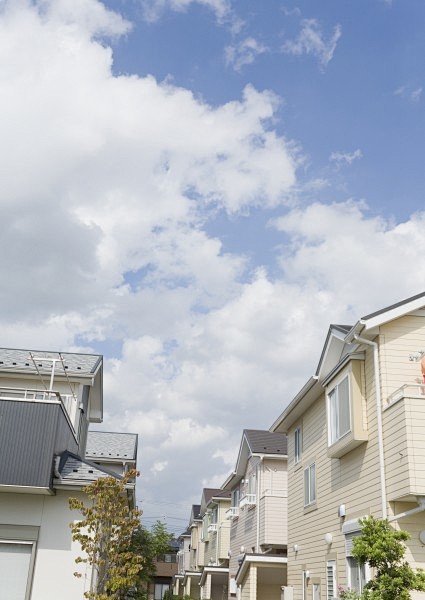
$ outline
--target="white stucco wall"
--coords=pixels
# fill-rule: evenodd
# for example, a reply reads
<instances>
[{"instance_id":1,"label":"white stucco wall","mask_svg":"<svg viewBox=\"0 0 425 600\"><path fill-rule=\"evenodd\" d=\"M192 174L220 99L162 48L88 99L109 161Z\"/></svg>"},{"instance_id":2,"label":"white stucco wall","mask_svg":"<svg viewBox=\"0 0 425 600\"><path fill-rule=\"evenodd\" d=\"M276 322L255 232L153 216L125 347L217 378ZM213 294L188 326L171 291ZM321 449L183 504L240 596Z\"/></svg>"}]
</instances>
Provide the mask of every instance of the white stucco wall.
<instances>
[{"instance_id":1,"label":"white stucco wall","mask_svg":"<svg viewBox=\"0 0 425 600\"><path fill-rule=\"evenodd\" d=\"M20 494L0 493L0 525L27 525L39 527L39 532L34 567L31 600L81 600L84 592L89 589L91 575L84 565L75 564L75 558L81 554L78 543L72 542L69 523L78 517L76 511L71 512L68 506L68 497L82 497L82 493L74 492L58 492L54 496L45 496L29 494ZM83 578L77 578L72 574L77 570L83 573Z\"/></svg>"}]
</instances>

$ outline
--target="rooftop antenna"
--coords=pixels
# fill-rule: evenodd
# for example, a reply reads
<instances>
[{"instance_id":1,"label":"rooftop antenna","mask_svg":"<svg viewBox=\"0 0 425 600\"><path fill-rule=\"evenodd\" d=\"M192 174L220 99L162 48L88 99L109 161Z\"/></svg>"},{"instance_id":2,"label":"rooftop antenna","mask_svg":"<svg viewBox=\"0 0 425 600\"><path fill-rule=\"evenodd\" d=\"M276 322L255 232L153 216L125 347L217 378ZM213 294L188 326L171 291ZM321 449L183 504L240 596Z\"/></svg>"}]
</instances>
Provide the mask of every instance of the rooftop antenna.
<instances>
[{"instance_id":1,"label":"rooftop antenna","mask_svg":"<svg viewBox=\"0 0 425 600\"><path fill-rule=\"evenodd\" d=\"M48 391L52 392L53 390L53 386L56 364L57 363L61 361L63 365L62 358L45 357L47 356L41 357L34 356L31 352L30 356L34 363L36 367L36 368L38 372L37 364L36 366L36 361L48 361L52 363L52 367L50 381L50 386Z\"/></svg>"}]
</instances>

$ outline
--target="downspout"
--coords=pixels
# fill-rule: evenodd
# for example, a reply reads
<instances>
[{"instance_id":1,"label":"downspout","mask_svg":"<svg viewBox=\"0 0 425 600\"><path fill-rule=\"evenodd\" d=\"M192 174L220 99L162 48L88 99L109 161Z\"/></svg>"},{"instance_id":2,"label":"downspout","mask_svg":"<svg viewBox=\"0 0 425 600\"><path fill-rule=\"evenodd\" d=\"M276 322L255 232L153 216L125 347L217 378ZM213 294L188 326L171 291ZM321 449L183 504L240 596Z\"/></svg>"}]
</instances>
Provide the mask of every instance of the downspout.
<instances>
[{"instance_id":1,"label":"downspout","mask_svg":"<svg viewBox=\"0 0 425 600\"><path fill-rule=\"evenodd\" d=\"M387 506L385 482L385 467L384 454L383 437L382 414L381 392L379 376L379 364L378 345L377 343L361 337L355 334L354 339L373 348L373 349L375 384L376 407L378 438L378 449L380 473L381 495L382 518L387 519Z\"/></svg>"},{"instance_id":2,"label":"downspout","mask_svg":"<svg viewBox=\"0 0 425 600\"><path fill-rule=\"evenodd\" d=\"M262 476L261 468L263 464L263 456L261 456L260 461L256 469L256 480L257 478L256 485L256 552L259 553L260 551L259 545L260 533L259 528L260 530L260 509L259 505L260 497L260 476Z\"/></svg>"}]
</instances>

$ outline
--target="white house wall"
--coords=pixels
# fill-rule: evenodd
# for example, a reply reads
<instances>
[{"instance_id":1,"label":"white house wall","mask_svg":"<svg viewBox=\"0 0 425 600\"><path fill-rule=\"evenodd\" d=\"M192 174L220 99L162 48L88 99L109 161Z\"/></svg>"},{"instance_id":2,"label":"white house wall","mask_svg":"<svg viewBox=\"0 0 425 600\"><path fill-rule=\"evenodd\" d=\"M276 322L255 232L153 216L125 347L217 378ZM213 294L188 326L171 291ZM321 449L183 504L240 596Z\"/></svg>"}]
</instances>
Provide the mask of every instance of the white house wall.
<instances>
[{"instance_id":1,"label":"white house wall","mask_svg":"<svg viewBox=\"0 0 425 600\"><path fill-rule=\"evenodd\" d=\"M78 543L72 542L69 524L78 514L69 510L68 503L69 493L60 491L54 496L40 496L21 494L0 494L0 525L23 525L39 527L39 533L37 545L32 587L31 600L55 600L59 597L63 600L72 600L81 599L90 586L90 574L85 572L83 578L76 578L73 574L76 570L84 571L85 566L75 564L75 558L81 554ZM81 493L71 493L75 497L83 497Z\"/></svg>"}]
</instances>

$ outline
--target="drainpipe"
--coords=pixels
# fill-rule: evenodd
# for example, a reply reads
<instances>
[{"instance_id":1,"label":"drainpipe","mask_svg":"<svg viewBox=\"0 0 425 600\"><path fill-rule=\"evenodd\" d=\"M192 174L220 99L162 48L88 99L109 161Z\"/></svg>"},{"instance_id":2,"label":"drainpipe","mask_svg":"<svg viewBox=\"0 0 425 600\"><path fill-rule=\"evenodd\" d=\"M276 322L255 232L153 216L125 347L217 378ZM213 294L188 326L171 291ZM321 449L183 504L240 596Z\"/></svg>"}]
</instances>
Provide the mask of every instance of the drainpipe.
<instances>
[{"instance_id":1,"label":"drainpipe","mask_svg":"<svg viewBox=\"0 0 425 600\"><path fill-rule=\"evenodd\" d=\"M394 516L389 519L389 522L394 522L392 521L398 520L404 517L416 514L417 513L425 511L425 497L423 496L418 496L416 499L419 505L419 506L413 509L400 513L399 514Z\"/></svg>"},{"instance_id":2,"label":"drainpipe","mask_svg":"<svg viewBox=\"0 0 425 600\"><path fill-rule=\"evenodd\" d=\"M354 334L354 339L373 348L373 349L375 384L376 406L378 437L378 448L380 472L381 496L382 516L383 520L387 518L387 506L385 482L385 467L384 454L383 437L382 414L381 392L379 376L379 365L378 344Z\"/></svg>"},{"instance_id":3,"label":"drainpipe","mask_svg":"<svg viewBox=\"0 0 425 600\"><path fill-rule=\"evenodd\" d=\"M260 476L262 479L263 456L261 456L260 461L256 468L256 480L257 478L256 485L256 552L259 553L260 551L259 543L260 533L260 509L259 505L260 497Z\"/></svg>"}]
</instances>

